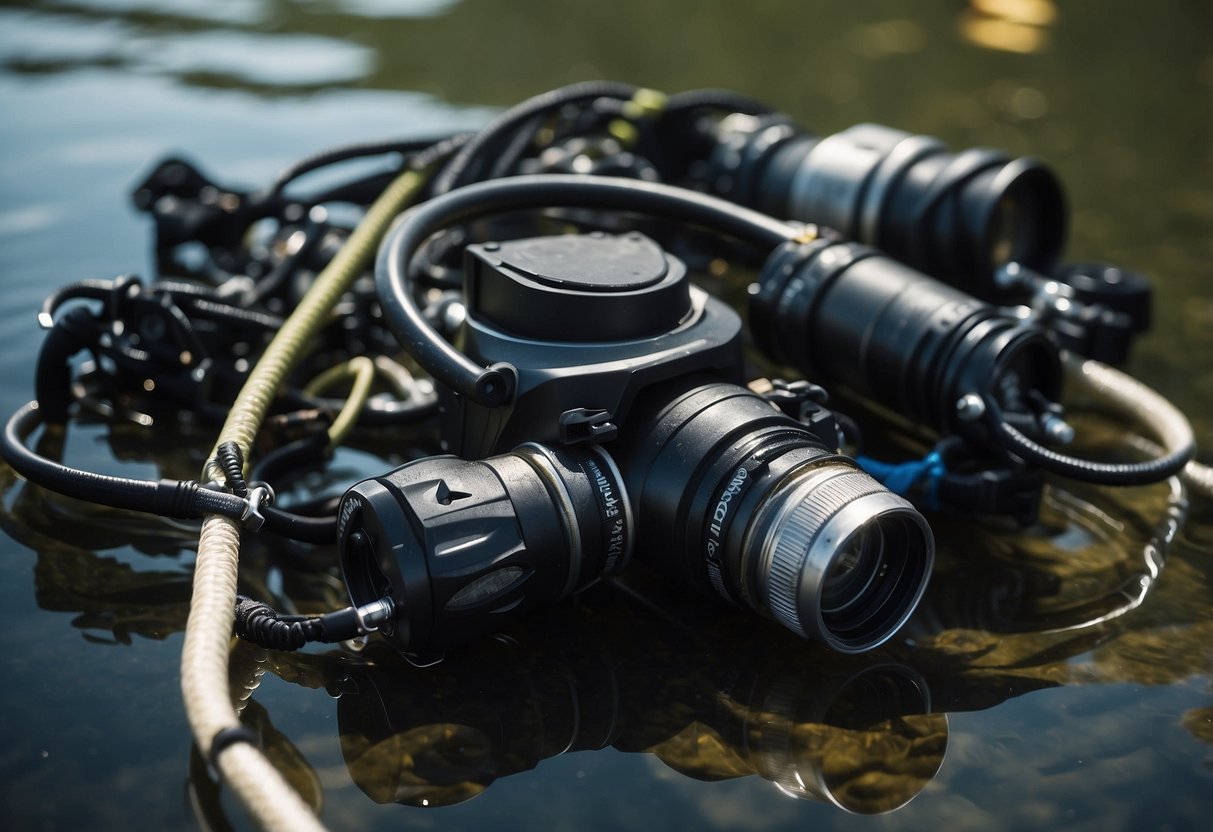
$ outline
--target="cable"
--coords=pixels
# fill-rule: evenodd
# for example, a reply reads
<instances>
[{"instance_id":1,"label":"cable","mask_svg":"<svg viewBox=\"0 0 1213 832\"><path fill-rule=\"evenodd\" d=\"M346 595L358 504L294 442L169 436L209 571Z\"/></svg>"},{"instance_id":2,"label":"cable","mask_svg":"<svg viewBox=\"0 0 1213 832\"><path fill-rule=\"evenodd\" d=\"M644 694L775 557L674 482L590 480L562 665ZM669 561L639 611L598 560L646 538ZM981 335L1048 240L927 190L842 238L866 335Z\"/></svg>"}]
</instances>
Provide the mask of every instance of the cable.
<instances>
[{"instance_id":1,"label":"cable","mask_svg":"<svg viewBox=\"0 0 1213 832\"><path fill-rule=\"evenodd\" d=\"M1030 439L1009 423L991 397L985 401L995 440L1006 450L1049 471L1082 481L1105 485L1124 486L1154 483L1179 473L1195 453L1195 441L1190 424L1184 415L1161 395L1126 374L1091 359L1081 359L1066 353L1064 359L1068 377L1082 379L1089 388L1101 394L1125 413L1143 423L1161 443L1166 453L1162 457L1138 463L1103 463L1077 458L1051 450Z\"/></svg>"},{"instance_id":2,"label":"cable","mask_svg":"<svg viewBox=\"0 0 1213 832\"><path fill-rule=\"evenodd\" d=\"M344 379L353 378L353 383L349 395L337 416L327 430L329 450L339 445L353 428L359 414L369 397L372 383L376 372L376 364L365 356L356 356L323 372L306 385L303 392L307 395L317 396L331 385Z\"/></svg>"},{"instance_id":3,"label":"cable","mask_svg":"<svg viewBox=\"0 0 1213 832\"><path fill-rule=\"evenodd\" d=\"M615 82L592 81L574 84L542 93L518 104L499 115L469 141L435 178L432 188L432 194L441 195L457 187L471 173L473 164L479 161L479 156L500 138L539 115L567 105L603 97L630 99L636 95L638 88L634 86Z\"/></svg>"},{"instance_id":4,"label":"cable","mask_svg":"<svg viewBox=\"0 0 1213 832\"><path fill-rule=\"evenodd\" d=\"M708 109L748 115L764 115L773 112L772 108L764 103L745 95L730 90L711 88L703 88L671 94L666 101L663 114L680 115L687 111L703 109Z\"/></svg>"},{"instance_id":5,"label":"cable","mask_svg":"<svg viewBox=\"0 0 1213 832\"><path fill-rule=\"evenodd\" d=\"M240 726L228 692L228 662L233 629L240 540L239 527L227 518L213 515L204 520L195 565L193 590L182 655L181 685L187 718L202 755L210 755L212 741L221 731ZM410 170L396 179L373 205L334 258L319 275L252 370L221 431L216 446L231 440L246 455L277 389L338 301L367 263L384 232L398 212L413 199L425 184L425 174ZM262 828L292 830L324 829L312 811L258 750L239 742L217 754L216 764L255 820ZM207 464L207 477L215 475L214 462Z\"/></svg>"},{"instance_id":6,"label":"cable","mask_svg":"<svg viewBox=\"0 0 1213 832\"><path fill-rule=\"evenodd\" d=\"M767 250L797 237L801 229L784 222L715 197L667 185L636 180L574 175L530 175L472 184L427 201L409 210L400 218L380 248L375 269L377 290L385 321L399 342L432 377L464 396L485 406L497 406L507 401L512 393L512 367L496 365L483 369L446 342L430 325L412 297L409 263L423 241L442 228L502 211L554 207L611 209L658 216L704 226Z\"/></svg>"},{"instance_id":7,"label":"cable","mask_svg":"<svg viewBox=\"0 0 1213 832\"><path fill-rule=\"evenodd\" d=\"M358 142L326 149L304 158L293 163L281 172L265 193L266 198L278 196L288 184L306 174L327 166L350 160L394 153L411 154L451 137L447 136L420 140L403 140L399 139L377 140Z\"/></svg>"},{"instance_id":8,"label":"cable","mask_svg":"<svg viewBox=\"0 0 1213 832\"><path fill-rule=\"evenodd\" d=\"M293 540L317 544L333 544L337 537L337 516L312 517L277 508L270 504L259 506L267 530ZM242 452L235 442L228 441L220 444L216 449L214 458L216 467L222 470L227 488L234 494L244 497L250 489L243 475L244 461ZM283 450L293 453L303 449L314 460L318 452L322 455L329 449L323 445L317 449L312 438L285 446Z\"/></svg>"},{"instance_id":9,"label":"cable","mask_svg":"<svg viewBox=\"0 0 1213 832\"><path fill-rule=\"evenodd\" d=\"M1159 394L1120 370L1092 359L1084 359L1072 353L1063 353L1063 364L1067 383L1079 387L1085 392L1136 421L1161 444L1163 453L1172 454L1195 448L1195 439L1189 422L1177 408ZM1213 468L1190 459L1180 472L1180 477L1189 488L1206 498L1213 499Z\"/></svg>"},{"instance_id":10,"label":"cable","mask_svg":"<svg viewBox=\"0 0 1213 832\"><path fill-rule=\"evenodd\" d=\"M61 305L67 301L79 298L104 301L110 298L115 286L115 281L106 279L84 279L55 289L44 299L38 314L39 325L46 330L54 326L54 314Z\"/></svg>"},{"instance_id":11,"label":"cable","mask_svg":"<svg viewBox=\"0 0 1213 832\"><path fill-rule=\"evenodd\" d=\"M39 455L26 447L25 440L42 422L38 401L31 401L16 411L6 423L0 447L4 459L17 473L45 488L76 499L111 507L182 519L196 519L208 514L218 514L235 522L248 515L249 503L240 496L201 487L198 482L163 479L157 481L111 476L69 467Z\"/></svg>"},{"instance_id":12,"label":"cable","mask_svg":"<svg viewBox=\"0 0 1213 832\"><path fill-rule=\"evenodd\" d=\"M237 636L269 649L289 651L296 650L311 642L335 643L353 638L364 632L361 626L357 607L351 607L318 616L282 616L266 604L238 594L236 598L234 630Z\"/></svg>"}]
</instances>

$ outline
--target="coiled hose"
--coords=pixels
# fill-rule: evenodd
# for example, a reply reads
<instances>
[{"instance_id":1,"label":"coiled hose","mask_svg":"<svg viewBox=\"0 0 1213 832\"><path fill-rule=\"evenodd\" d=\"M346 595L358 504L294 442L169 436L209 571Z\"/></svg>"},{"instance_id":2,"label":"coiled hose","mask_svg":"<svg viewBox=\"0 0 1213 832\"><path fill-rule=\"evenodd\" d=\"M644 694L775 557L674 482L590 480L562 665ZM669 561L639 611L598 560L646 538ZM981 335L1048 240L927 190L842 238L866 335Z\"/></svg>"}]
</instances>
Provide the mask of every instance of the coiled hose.
<instances>
[{"instance_id":1,"label":"coiled hose","mask_svg":"<svg viewBox=\"0 0 1213 832\"><path fill-rule=\"evenodd\" d=\"M1097 361L1066 353L1062 358L1068 384L1075 387L1138 422L1160 444L1164 455L1191 454L1195 441L1191 426L1187 419L1173 404L1145 385L1117 369ZM1179 473L1181 479L1190 490L1207 499L1213 499L1213 468L1190 459Z\"/></svg>"},{"instance_id":2,"label":"coiled hose","mask_svg":"<svg viewBox=\"0 0 1213 832\"><path fill-rule=\"evenodd\" d=\"M201 753L210 759L261 828L276 830L323 830L313 812L255 746L245 741L226 742L242 730L229 694L228 668L235 609L240 535L240 527L226 517L210 516L203 523L194 573L193 592L182 654L181 684L187 718ZM424 174L410 170L397 178L369 209L365 217L299 303L250 374L221 431L216 445L234 441L246 458L270 403L285 377L345 291L370 260L379 241L395 216L413 199L425 182ZM211 460L204 471L204 480L223 481L223 472ZM225 739L213 755L212 745L219 735Z\"/></svg>"}]
</instances>

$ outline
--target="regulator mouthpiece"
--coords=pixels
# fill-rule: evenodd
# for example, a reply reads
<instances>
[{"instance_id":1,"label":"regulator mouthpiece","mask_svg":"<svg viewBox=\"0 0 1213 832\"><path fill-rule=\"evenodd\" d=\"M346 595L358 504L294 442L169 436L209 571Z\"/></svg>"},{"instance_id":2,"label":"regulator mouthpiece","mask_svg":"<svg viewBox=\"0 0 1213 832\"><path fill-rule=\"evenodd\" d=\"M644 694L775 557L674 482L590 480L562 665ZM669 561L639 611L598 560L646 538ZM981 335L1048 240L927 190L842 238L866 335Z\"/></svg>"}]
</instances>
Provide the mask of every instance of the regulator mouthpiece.
<instances>
[{"instance_id":1,"label":"regulator mouthpiece","mask_svg":"<svg viewBox=\"0 0 1213 832\"><path fill-rule=\"evenodd\" d=\"M622 482L612 458L595 446L570 451L528 443L509 453L474 462L448 456L424 458L353 486L343 498L340 511L339 536L343 574L353 605L360 608L379 599L389 599L394 618L376 621L378 629L403 653L431 656L501 628L519 614L539 604L556 601L625 566L632 551L632 521Z\"/></svg>"}]
</instances>

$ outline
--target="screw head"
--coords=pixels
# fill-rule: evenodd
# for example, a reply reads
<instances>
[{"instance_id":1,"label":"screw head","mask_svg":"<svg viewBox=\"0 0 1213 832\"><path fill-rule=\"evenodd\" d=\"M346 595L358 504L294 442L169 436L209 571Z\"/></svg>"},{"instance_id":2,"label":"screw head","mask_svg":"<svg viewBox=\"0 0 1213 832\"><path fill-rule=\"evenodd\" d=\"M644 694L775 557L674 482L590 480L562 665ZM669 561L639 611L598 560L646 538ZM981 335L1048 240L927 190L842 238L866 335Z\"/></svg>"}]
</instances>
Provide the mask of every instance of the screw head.
<instances>
[{"instance_id":1,"label":"screw head","mask_svg":"<svg viewBox=\"0 0 1213 832\"><path fill-rule=\"evenodd\" d=\"M1055 414L1049 413L1042 418L1041 425L1048 440L1053 444L1068 445L1073 442L1075 435L1075 429L1063 419Z\"/></svg>"},{"instance_id":2,"label":"screw head","mask_svg":"<svg viewBox=\"0 0 1213 832\"><path fill-rule=\"evenodd\" d=\"M977 393L968 393L956 401L956 411L957 415L962 421L973 422L981 418L986 413L986 406L984 401Z\"/></svg>"}]
</instances>

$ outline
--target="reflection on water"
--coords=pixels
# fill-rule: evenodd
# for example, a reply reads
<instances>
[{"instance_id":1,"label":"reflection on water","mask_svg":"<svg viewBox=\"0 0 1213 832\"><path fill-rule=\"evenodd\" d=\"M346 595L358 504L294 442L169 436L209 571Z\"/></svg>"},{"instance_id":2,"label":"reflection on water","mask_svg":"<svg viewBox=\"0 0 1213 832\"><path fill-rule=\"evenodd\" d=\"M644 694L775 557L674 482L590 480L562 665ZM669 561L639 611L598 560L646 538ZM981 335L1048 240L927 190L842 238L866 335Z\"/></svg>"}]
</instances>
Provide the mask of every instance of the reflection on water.
<instances>
[{"instance_id":1,"label":"reflection on water","mask_svg":"<svg viewBox=\"0 0 1213 832\"><path fill-rule=\"evenodd\" d=\"M970 0L970 10L960 16L959 29L964 38L978 46L1015 53L1030 53L1042 50L1047 44L1047 30L1055 22L1058 12L1052 0Z\"/></svg>"},{"instance_id":2,"label":"reflection on water","mask_svg":"<svg viewBox=\"0 0 1213 832\"><path fill-rule=\"evenodd\" d=\"M932 517L941 545L933 586L903 639L868 657L836 657L767 626L701 606L640 571L426 669L376 647L290 656L241 647L233 657L233 694L272 759L333 827L390 829L413 823L472 828L569 827L849 828L874 812L883 828L1196 828L1208 819L1213 623L1213 527L1209 510L1164 486L1120 492L1067 486L1049 491L1040 525L1027 531ZM230 2L47 0L0 5L0 137L0 258L10 296L2 316L6 411L27 398L36 305L52 284L139 267L148 230L116 206L162 151L198 149L222 180L267 181L287 159L341 140L450 131L485 119L439 102L506 104L568 80L612 76L673 90L712 84L747 90L825 131L872 119L939 136L956 146L993 145L1050 159L1072 190L1074 255L1119 261L1157 278L1157 326L1131 367L1190 413L1203 446L1213 446L1213 168L1213 117L1206 106L1213 81L1207 10L1173 3L1141 16L1130 2L1057 6L1042 0L923 5L762 3L639 4L539 0L525 8L482 0L237 0ZM6 731L4 807L15 828L160 826L197 828L178 796L188 754L177 689L176 655L187 609L195 529L84 506L17 482L0 471L7 553L2 613L12 640L1 707L24 718ZM329 552L251 542L242 554L242 590L302 612L331 609L343 601ZM193 475L210 441L208 430L157 446L143 429L75 431L66 457L98 469ZM190 802L212 828L222 828L232 804L198 758L188 762ZM1124 439L1110 424L1099 441Z\"/></svg>"},{"instance_id":3,"label":"reflection on water","mask_svg":"<svg viewBox=\"0 0 1213 832\"><path fill-rule=\"evenodd\" d=\"M337 83L351 83L365 76L374 64L374 53L366 47L318 34L262 32L267 9L256 3L236 3L231 15L214 13L213 18L197 17L206 13L210 4L186 5L142 3L118 10L91 3L47 3L42 14L7 15L0 41L0 64L12 71L34 74L104 68L168 76L199 86L248 86L270 90L319 89Z\"/></svg>"},{"instance_id":4,"label":"reflection on water","mask_svg":"<svg viewBox=\"0 0 1213 832\"><path fill-rule=\"evenodd\" d=\"M1187 560L1173 566L1186 574L1163 590L1166 605L1139 604L1161 569L1185 506L1180 488L1173 483L1132 492L1087 488L1049 491L1038 527L1022 532L937 518L941 556L934 583L902 641L863 656L840 656L782 630L682 595L639 566L621 581L599 584L571 603L535 614L509 630L427 667L416 667L378 641L359 652L278 654L240 643L232 660L233 695L270 756L313 806L323 805L323 787L314 765L254 698L267 672L302 688L324 689L334 698L341 755L353 783L375 803L427 807L454 806L561 755L608 750L651 755L682 776L709 783L756 776L786 795L824 802L857 815L894 812L914 800L948 764L949 713L990 710L1012 698L1061 686L1121 683L1173 685L1207 672L1213 617L1207 601L1210 574L1191 576ZM192 528L86 507L5 476L2 524L7 534L38 552L33 588L40 608L71 614L88 642L131 645L133 636L160 640L182 631L188 611L189 574L170 565L191 544ZM340 606L340 585L326 569L328 553L253 539L242 554L242 589L306 611ZM191 796L201 816L223 819L225 810L205 767L191 764ZM1208 709L1192 708L1178 717L1191 736L1208 741ZM171 568L101 553L125 544ZM115 455L138 455L120 433L109 436ZM91 538L63 531L81 526ZM981 765L966 757L955 765Z\"/></svg>"},{"instance_id":5,"label":"reflection on water","mask_svg":"<svg viewBox=\"0 0 1213 832\"><path fill-rule=\"evenodd\" d=\"M710 782L757 774L788 795L830 802L851 812L870 814L895 810L918 794L942 764L947 742L947 719L930 711L929 683L910 667L888 662L840 660L778 634L756 651L752 640L731 621L696 628L666 612L664 595L638 603L618 586L601 586L555 617L541 615L499 639L478 645L433 668L419 669L381 650L348 667L337 683L342 750L354 781L375 801L435 807L464 801L503 777L529 770L554 755L607 748L650 753L682 775Z\"/></svg>"}]
</instances>

